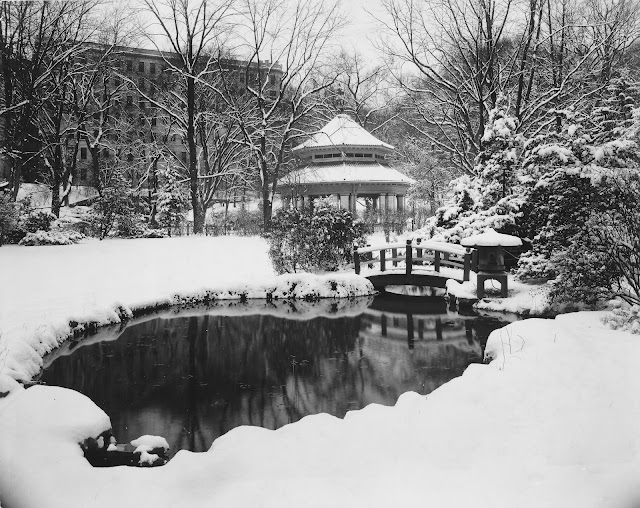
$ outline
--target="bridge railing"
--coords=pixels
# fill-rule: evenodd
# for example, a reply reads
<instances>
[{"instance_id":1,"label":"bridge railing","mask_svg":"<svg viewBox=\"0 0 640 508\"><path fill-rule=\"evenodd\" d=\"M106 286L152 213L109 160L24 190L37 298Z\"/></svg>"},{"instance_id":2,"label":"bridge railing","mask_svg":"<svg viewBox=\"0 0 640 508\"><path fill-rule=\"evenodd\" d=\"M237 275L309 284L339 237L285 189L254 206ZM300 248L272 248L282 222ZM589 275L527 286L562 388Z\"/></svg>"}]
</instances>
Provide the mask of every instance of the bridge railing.
<instances>
[{"instance_id":1,"label":"bridge railing","mask_svg":"<svg viewBox=\"0 0 640 508\"><path fill-rule=\"evenodd\" d=\"M434 271L440 273L442 267L458 268L463 270L463 280L468 281L470 277L470 270L477 270L477 260L476 251L459 245L420 239L415 239L404 242L390 243L383 246L357 248L359 247L354 246L353 254L355 273L360 275L361 269L361 264L380 264L380 272L385 272L390 263L395 268L399 262L405 262L405 274L412 274L413 266L426 264L433 265ZM371 260L362 261L362 255L379 251L379 257ZM387 256L389 251L391 255Z\"/></svg>"}]
</instances>

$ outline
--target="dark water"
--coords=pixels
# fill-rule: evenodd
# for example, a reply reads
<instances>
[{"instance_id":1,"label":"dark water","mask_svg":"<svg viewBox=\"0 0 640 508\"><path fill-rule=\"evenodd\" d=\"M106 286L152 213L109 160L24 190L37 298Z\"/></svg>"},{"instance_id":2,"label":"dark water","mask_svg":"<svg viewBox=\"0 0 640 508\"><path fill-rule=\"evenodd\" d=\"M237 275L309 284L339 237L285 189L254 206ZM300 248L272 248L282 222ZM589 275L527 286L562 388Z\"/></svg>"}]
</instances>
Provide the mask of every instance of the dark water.
<instances>
[{"instance_id":1,"label":"dark water","mask_svg":"<svg viewBox=\"0 0 640 508\"><path fill-rule=\"evenodd\" d=\"M172 449L207 450L215 438L240 425L254 425L274 429L310 414L326 412L342 418L347 411L361 408L372 402L393 406L401 393L410 390L425 394L462 373L470 363L482 361L484 344L489 332L506 324L493 319L448 314L443 299L382 295L350 312L329 307L330 316L305 318L300 312L278 313L287 317L255 313L255 307L247 306L246 315L238 314L238 303L231 316L222 308L202 310L200 314L157 317L132 324L98 342L86 345L82 342L71 352L61 352L43 372L40 382L74 389L88 396L110 416L118 442L127 442L144 434L162 435L167 439Z\"/></svg>"}]
</instances>

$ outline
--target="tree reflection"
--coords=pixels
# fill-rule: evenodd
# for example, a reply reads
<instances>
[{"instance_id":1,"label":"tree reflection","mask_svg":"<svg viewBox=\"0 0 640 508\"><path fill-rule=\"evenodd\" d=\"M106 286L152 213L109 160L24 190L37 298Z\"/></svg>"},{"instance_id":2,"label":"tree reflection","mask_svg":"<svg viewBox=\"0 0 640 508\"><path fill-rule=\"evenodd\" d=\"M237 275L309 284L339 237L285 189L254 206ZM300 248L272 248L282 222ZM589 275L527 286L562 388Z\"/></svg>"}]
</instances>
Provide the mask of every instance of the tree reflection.
<instances>
[{"instance_id":1,"label":"tree reflection","mask_svg":"<svg viewBox=\"0 0 640 508\"><path fill-rule=\"evenodd\" d=\"M307 320L296 320L266 315L226 316L207 314L169 319L157 318L126 328L118 339L80 348L72 355L56 359L41 377L43 382L69 387L87 395L111 416L115 436L124 441L149 433L162 435L168 439L173 449L206 450L217 437L240 425L255 425L274 429L310 414L325 412L341 417L349 410L361 408L372 402L393 405L402 392L412 390L425 394L461 373L470 362L482 360L482 348L474 337L476 320L440 314L434 315L424 308L387 311L379 303L356 317L319 317ZM480 325L483 333L501 325L484 323Z\"/></svg>"}]
</instances>

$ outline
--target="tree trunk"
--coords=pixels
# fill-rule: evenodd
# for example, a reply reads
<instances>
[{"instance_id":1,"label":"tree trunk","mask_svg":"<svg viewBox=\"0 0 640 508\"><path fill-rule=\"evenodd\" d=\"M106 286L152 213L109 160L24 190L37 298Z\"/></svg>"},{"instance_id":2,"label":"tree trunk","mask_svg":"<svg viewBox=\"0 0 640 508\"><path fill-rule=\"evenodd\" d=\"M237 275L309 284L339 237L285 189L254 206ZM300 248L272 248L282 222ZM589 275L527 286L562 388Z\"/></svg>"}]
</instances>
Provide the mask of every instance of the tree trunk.
<instances>
[{"instance_id":1,"label":"tree trunk","mask_svg":"<svg viewBox=\"0 0 640 508\"><path fill-rule=\"evenodd\" d=\"M187 135L187 140L189 152L189 166L190 188L191 201L193 213L193 230L194 234L200 234L203 232L205 220L204 211L199 196L198 169L197 165L196 150L197 152L195 125L195 114L196 110L195 97L195 77L187 76L187 112L188 116Z\"/></svg>"}]
</instances>

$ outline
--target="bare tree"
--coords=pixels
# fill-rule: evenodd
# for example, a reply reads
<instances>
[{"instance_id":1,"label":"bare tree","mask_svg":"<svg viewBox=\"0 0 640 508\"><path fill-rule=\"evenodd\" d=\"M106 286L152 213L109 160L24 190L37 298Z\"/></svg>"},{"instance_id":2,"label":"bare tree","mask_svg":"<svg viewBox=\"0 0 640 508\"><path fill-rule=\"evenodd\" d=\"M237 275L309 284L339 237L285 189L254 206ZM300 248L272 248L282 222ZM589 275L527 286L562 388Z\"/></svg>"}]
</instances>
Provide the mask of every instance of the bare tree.
<instances>
[{"instance_id":1,"label":"bare tree","mask_svg":"<svg viewBox=\"0 0 640 508\"><path fill-rule=\"evenodd\" d=\"M250 151L252 165L259 178L262 201L263 226L266 232L270 225L273 199L277 189L277 182L288 162L288 152L291 142L304 135L300 127L301 122L314 111L322 100L321 92L335 83L337 76L324 77L321 68L326 64L325 57L329 54L332 38L340 27L337 5L313 0L244 0L238 29L243 40L238 49L246 60L239 70L243 92L238 94L238 83L231 74L222 72L224 85L215 89L229 107L231 115L239 127L242 137L240 144Z\"/></svg>"},{"instance_id":2,"label":"bare tree","mask_svg":"<svg viewBox=\"0 0 640 508\"><path fill-rule=\"evenodd\" d=\"M26 2L3 2L0 7L0 55L2 66L3 88L3 105L2 124L4 131L4 152L9 156L12 199L16 199L22 176L22 170L25 163L38 159L42 135L50 135L53 131L60 132L66 128L54 117L63 115L58 104L58 112L54 103L62 99L68 91L63 69L67 69L82 50L81 45L90 35L91 30L87 23L91 10L98 4L96 0L49 2L44 1ZM56 165L62 159L59 146L56 154L52 154L52 159ZM37 123L40 119L44 128L39 128Z\"/></svg>"},{"instance_id":3,"label":"bare tree","mask_svg":"<svg viewBox=\"0 0 640 508\"><path fill-rule=\"evenodd\" d=\"M187 160L183 162L188 174L190 193L194 222L194 232L202 233L205 221L205 204L202 200L200 184L202 178L207 179L211 176L203 173L215 166L208 163L208 156L203 156L204 146L211 132L207 132L209 105L198 98L204 89L202 84L208 81L217 67L222 39L229 30L228 20L231 15L231 0L145 0L144 4L154 20L153 26L159 33L159 39L151 36L151 40L162 54L165 64L172 80L172 88L157 98L141 90L137 92L161 112L183 137L187 150ZM167 45L161 46L160 39Z\"/></svg>"},{"instance_id":4,"label":"bare tree","mask_svg":"<svg viewBox=\"0 0 640 508\"><path fill-rule=\"evenodd\" d=\"M398 64L394 69L395 78L405 92L409 105L402 118L438 148L449 153L452 163L465 172L473 174L475 157L479 151L488 115L500 95L506 96L519 122L518 131L533 133L558 121L559 115L546 122L548 112L564 107L578 108L587 103L602 90L602 83L592 80L591 73L606 44L616 37L628 41L629 37L622 35L630 26L631 16L626 16L625 23L610 26L611 33L595 37L592 28L604 25L586 20L580 9L573 0L529 0L520 4L510 0L484 0L480 2L469 2L462 0L441 0L427 4L420 4L414 0L383 0L390 20L385 23L386 32L391 36L385 47L388 55Z\"/></svg>"},{"instance_id":5,"label":"bare tree","mask_svg":"<svg viewBox=\"0 0 640 508\"><path fill-rule=\"evenodd\" d=\"M327 100L328 120L338 113L347 113L361 126L375 131L383 121L389 121L389 117L382 119L382 113L388 110L393 102L393 97L389 88L388 71L383 64L368 65L361 53L342 50L336 59L335 63L332 67L332 71L338 74L337 84L326 91Z\"/></svg>"}]
</instances>

